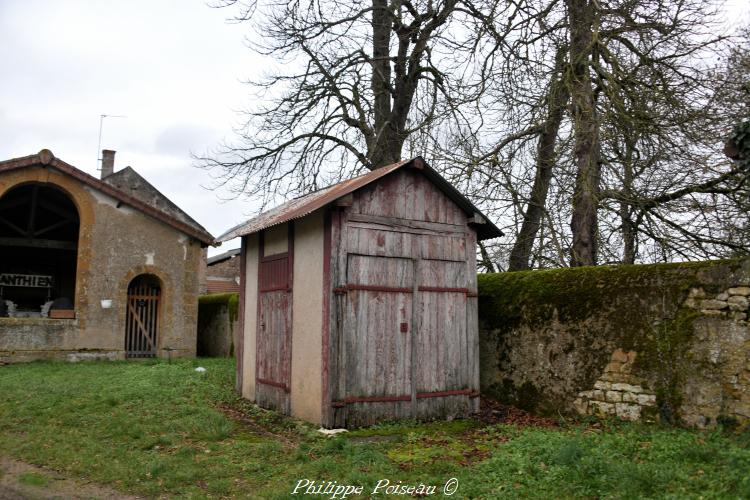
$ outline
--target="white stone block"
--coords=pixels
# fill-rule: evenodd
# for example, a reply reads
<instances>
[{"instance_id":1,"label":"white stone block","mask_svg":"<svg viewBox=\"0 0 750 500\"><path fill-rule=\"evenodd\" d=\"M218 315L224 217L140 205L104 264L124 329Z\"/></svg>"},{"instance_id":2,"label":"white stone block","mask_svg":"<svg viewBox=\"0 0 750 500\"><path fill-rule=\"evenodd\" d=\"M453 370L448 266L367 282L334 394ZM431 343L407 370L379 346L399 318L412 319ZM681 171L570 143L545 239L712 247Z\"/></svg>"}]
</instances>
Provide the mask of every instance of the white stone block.
<instances>
[{"instance_id":1,"label":"white stone block","mask_svg":"<svg viewBox=\"0 0 750 500\"><path fill-rule=\"evenodd\" d=\"M739 296L734 296L730 297L727 301L731 310L739 311L747 309L750 303L746 297L737 295Z\"/></svg>"},{"instance_id":2,"label":"white stone block","mask_svg":"<svg viewBox=\"0 0 750 500\"><path fill-rule=\"evenodd\" d=\"M627 392L640 393L644 391L642 387L625 383L616 383L612 385L612 390Z\"/></svg>"},{"instance_id":3,"label":"white stone block","mask_svg":"<svg viewBox=\"0 0 750 500\"><path fill-rule=\"evenodd\" d=\"M577 413L581 415L585 415L589 414L589 404L585 401L583 401L583 400L579 398L573 401L573 406Z\"/></svg>"},{"instance_id":4,"label":"white stone block","mask_svg":"<svg viewBox=\"0 0 750 500\"><path fill-rule=\"evenodd\" d=\"M634 404L622 403L617 403L615 406L615 412L618 417L624 420L633 421L639 420L641 416L641 410L640 406Z\"/></svg>"},{"instance_id":5,"label":"white stone block","mask_svg":"<svg viewBox=\"0 0 750 500\"><path fill-rule=\"evenodd\" d=\"M607 391L605 397L606 401L611 402L621 402L622 400L622 393L617 391Z\"/></svg>"},{"instance_id":6,"label":"white stone block","mask_svg":"<svg viewBox=\"0 0 750 500\"><path fill-rule=\"evenodd\" d=\"M701 301L701 308L707 310L718 310L725 309L729 306L726 301L716 299L716 300L709 299Z\"/></svg>"},{"instance_id":7,"label":"white stone block","mask_svg":"<svg viewBox=\"0 0 750 500\"><path fill-rule=\"evenodd\" d=\"M599 380L597 380L594 385L595 390L596 389L607 390L611 389L612 385L611 383Z\"/></svg>"},{"instance_id":8,"label":"white stone block","mask_svg":"<svg viewBox=\"0 0 750 500\"><path fill-rule=\"evenodd\" d=\"M638 401L638 396L640 395L630 392L625 392L623 393L622 394L622 401L628 403L637 403Z\"/></svg>"},{"instance_id":9,"label":"white stone block","mask_svg":"<svg viewBox=\"0 0 750 500\"><path fill-rule=\"evenodd\" d=\"M656 403L656 396L651 394L639 394L638 397L638 404L642 405L643 406L654 406Z\"/></svg>"}]
</instances>

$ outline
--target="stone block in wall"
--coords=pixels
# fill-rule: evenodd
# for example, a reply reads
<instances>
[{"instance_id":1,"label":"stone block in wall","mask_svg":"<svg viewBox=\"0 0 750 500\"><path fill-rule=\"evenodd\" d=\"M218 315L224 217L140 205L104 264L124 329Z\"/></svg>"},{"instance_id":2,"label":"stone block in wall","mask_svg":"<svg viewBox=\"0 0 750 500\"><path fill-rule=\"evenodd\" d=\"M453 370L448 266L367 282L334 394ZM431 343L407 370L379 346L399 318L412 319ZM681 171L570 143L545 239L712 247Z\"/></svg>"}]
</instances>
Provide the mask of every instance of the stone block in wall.
<instances>
[{"instance_id":1,"label":"stone block in wall","mask_svg":"<svg viewBox=\"0 0 750 500\"><path fill-rule=\"evenodd\" d=\"M609 364L615 363L619 363L621 364L628 363L629 359L628 353L620 349L616 349L611 356L611 363Z\"/></svg>"},{"instance_id":2,"label":"stone block in wall","mask_svg":"<svg viewBox=\"0 0 750 500\"><path fill-rule=\"evenodd\" d=\"M622 402L629 403L638 403L638 394L628 392L624 392L622 396Z\"/></svg>"},{"instance_id":3,"label":"stone block in wall","mask_svg":"<svg viewBox=\"0 0 750 500\"><path fill-rule=\"evenodd\" d=\"M728 308L728 303L722 300L712 299L707 299L700 302L700 308L704 310L720 310Z\"/></svg>"},{"instance_id":4,"label":"stone block in wall","mask_svg":"<svg viewBox=\"0 0 750 500\"><path fill-rule=\"evenodd\" d=\"M636 397L638 404L642 406L656 406L656 396L653 394L638 394Z\"/></svg>"},{"instance_id":5,"label":"stone block in wall","mask_svg":"<svg viewBox=\"0 0 750 500\"><path fill-rule=\"evenodd\" d=\"M640 393L644 391L641 386L634 385L627 383L612 383L612 389L618 391L630 392L635 393Z\"/></svg>"},{"instance_id":6,"label":"stone block in wall","mask_svg":"<svg viewBox=\"0 0 750 500\"><path fill-rule=\"evenodd\" d=\"M616 403L615 406L615 415L620 418L624 420L632 421L636 421L640 419L641 415L641 408L638 404L620 403Z\"/></svg>"},{"instance_id":7,"label":"stone block in wall","mask_svg":"<svg viewBox=\"0 0 750 500\"><path fill-rule=\"evenodd\" d=\"M589 414L589 404L587 400L580 398L576 398L573 402L573 406L577 413L581 415L585 415Z\"/></svg>"},{"instance_id":8,"label":"stone block in wall","mask_svg":"<svg viewBox=\"0 0 750 500\"><path fill-rule=\"evenodd\" d=\"M621 402L622 400L622 393L617 391L607 391L605 395L605 398L607 402Z\"/></svg>"},{"instance_id":9,"label":"stone block in wall","mask_svg":"<svg viewBox=\"0 0 750 500\"><path fill-rule=\"evenodd\" d=\"M589 405L591 408L593 414L601 416L611 416L615 415L615 404L611 403L604 402L598 401L590 401Z\"/></svg>"},{"instance_id":10,"label":"stone block in wall","mask_svg":"<svg viewBox=\"0 0 750 500\"><path fill-rule=\"evenodd\" d=\"M740 287L733 287L728 289L727 292L731 295L746 296L744 297L750 296L750 287L744 286Z\"/></svg>"},{"instance_id":11,"label":"stone block in wall","mask_svg":"<svg viewBox=\"0 0 750 500\"><path fill-rule=\"evenodd\" d=\"M740 311L747 310L750 303L745 296L736 295L728 298L727 300L730 310L736 311Z\"/></svg>"}]
</instances>

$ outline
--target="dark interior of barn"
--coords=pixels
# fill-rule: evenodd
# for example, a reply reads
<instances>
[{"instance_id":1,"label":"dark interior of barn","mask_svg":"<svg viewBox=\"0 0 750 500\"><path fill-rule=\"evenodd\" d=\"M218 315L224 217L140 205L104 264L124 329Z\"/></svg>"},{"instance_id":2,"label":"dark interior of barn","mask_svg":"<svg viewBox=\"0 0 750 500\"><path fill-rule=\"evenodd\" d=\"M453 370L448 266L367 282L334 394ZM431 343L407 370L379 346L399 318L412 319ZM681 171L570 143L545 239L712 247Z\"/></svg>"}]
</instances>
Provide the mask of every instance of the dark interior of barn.
<instances>
[{"instance_id":1,"label":"dark interior of barn","mask_svg":"<svg viewBox=\"0 0 750 500\"><path fill-rule=\"evenodd\" d=\"M0 200L0 316L29 317L47 317L50 310L72 310L74 306L78 239L80 221L76 207L70 198L61 190L39 184L26 184L9 190Z\"/></svg>"}]
</instances>

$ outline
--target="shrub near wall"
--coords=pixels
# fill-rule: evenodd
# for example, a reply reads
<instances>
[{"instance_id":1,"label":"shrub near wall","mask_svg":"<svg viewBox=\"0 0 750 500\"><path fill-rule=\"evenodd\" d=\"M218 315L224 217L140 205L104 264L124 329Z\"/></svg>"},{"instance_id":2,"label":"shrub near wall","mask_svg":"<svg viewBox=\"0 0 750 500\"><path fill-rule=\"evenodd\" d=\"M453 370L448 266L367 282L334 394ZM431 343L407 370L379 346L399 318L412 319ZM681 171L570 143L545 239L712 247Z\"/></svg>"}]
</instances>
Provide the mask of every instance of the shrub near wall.
<instances>
[{"instance_id":1,"label":"shrub near wall","mask_svg":"<svg viewBox=\"0 0 750 500\"><path fill-rule=\"evenodd\" d=\"M237 340L239 294L234 293L204 295L199 297L198 326L198 336L197 355L212 357L234 357L234 351Z\"/></svg>"},{"instance_id":2,"label":"shrub near wall","mask_svg":"<svg viewBox=\"0 0 750 500\"><path fill-rule=\"evenodd\" d=\"M744 424L750 422L750 331L747 320L750 291L750 259L706 262L612 267L608 266L479 275L480 352L482 390L509 404L540 413L593 414L631 419L660 420L697 426Z\"/></svg>"}]
</instances>

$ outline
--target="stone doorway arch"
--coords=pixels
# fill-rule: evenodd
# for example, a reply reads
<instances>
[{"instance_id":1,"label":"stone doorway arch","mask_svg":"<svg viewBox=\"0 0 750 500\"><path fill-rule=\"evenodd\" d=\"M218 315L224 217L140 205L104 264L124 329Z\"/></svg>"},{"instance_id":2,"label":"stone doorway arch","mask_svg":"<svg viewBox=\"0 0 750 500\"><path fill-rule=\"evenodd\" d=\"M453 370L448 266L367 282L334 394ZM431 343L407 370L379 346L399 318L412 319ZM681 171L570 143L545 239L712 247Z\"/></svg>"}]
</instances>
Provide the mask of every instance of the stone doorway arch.
<instances>
[{"instance_id":1,"label":"stone doorway arch","mask_svg":"<svg viewBox=\"0 0 750 500\"><path fill-rule=\"evenodd\" d=\"M141 274L132 279L128 286L126 312L125 331L125 358L151 358L157 356L159 345L160 305L162 290L161 280L153 274Z\"/></svg>"}]
</instances>

